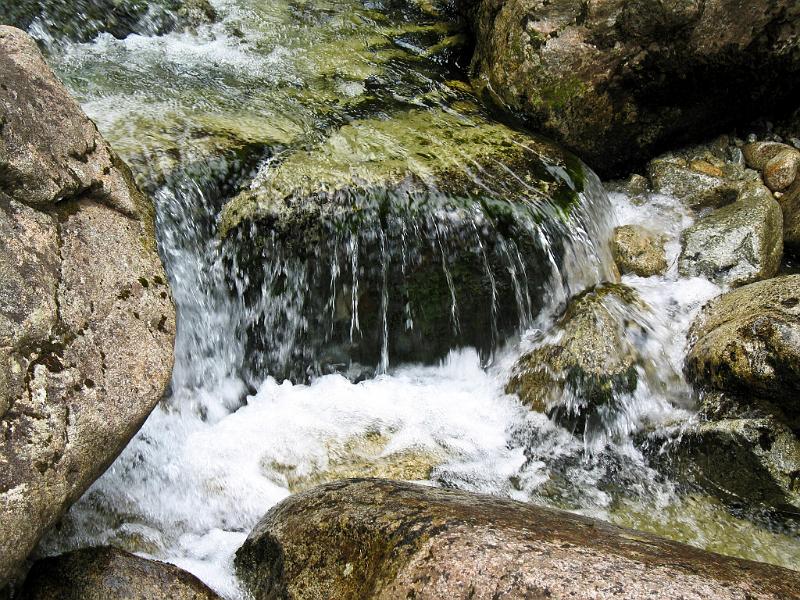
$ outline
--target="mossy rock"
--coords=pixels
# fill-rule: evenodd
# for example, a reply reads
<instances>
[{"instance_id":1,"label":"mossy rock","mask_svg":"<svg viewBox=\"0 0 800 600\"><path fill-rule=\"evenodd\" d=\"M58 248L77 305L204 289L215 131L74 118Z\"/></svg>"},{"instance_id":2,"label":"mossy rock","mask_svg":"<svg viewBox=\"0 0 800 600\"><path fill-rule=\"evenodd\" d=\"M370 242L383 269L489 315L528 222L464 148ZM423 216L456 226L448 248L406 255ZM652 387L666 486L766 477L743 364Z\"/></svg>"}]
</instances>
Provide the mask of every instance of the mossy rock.
<instances>
[{"instance_id":1,"label":"mossy rock","mask_svg":"<svg viewBox=\"0 0 800 600\"><path fill-rule=\"evenodd\" d=\"M517 394L523 402L533 410L546 413L557 422L572 430L581 432L602 426L603 421L614 414L623 400L635 391L638 381L638 367L641 361L635 347L630 341L627 330L634 325L626 317L631 308L642 307L642 302L633 290L621 285L609 285L587 291L573 299L556 325L554 333L518 361L506 389L508 393Z\"/></svg>"},{"instance_id":2,"label":"mossy rock","mask_svg":"<svg viewBox=\"0 0 800 600\"><path fill-rule=\"evenodd\" d=\"M453 347L474 346L486 356L539 310L552 269L550 258L558 260L569 231L572 208L579 202L587 173L580 162L547 143L487 119L476 106L461 100L448 109L433 108L402 111L382 117L355 121L336 130L326 140L308 149L290 152L256 176L256 183L228 203L221 212L220 231L239 280L252 282L244 294L247 306L261 305L252 322L245 325L253 356L264 355L262 366L277 374L297 378L309 371L348 370L354 363L373 369L388 359L394 362L438 361ZM263 353L277 343L272 332L289 329L293 338L279 341L293 350L277 362ZM541 242L542 235L551 241L549 250Z\"/></svg>"}]
</instances>

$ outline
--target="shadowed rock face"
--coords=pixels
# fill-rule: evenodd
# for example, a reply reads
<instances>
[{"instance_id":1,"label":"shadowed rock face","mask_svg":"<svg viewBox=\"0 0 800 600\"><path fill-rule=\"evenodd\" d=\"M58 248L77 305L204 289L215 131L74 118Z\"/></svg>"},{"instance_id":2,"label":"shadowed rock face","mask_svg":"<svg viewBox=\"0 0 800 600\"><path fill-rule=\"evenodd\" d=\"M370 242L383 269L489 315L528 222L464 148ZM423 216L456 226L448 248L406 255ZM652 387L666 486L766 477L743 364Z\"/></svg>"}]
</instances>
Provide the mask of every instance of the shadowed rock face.
<instances>
[{"instance_id":1,"label":"shadowed rock face","mask_svg":"<svg viewBox=\"0 0 800 600\"><path fill-rule=\"evenodd\" d=\"M769 1L709 0L704 2L681 0L603 0L588 2L576 0L474 0L471 4L477 47L472 63L477 82L502 106L518 114L576 152L594 168L606 174L618 172L631 162L644 159L666 144L683 142L745 120L784 103L796 94L800 69L800 6L792 0Z\"/></svg>"},{"instance_id":2,"label":"shadowed rock face","mask_svg":"<svg viewBox=\"0 0 800 600\"><path fill-rule=\"evenodd\" d=\"M5 584L45 531L115 458L160 398L170 377L175 324L174 310L155 244L152 210L146 198L133 186L129 170L113 153L44 62L32 39L19 30L0 26L0 192L0 390L0 587Z\"/></svg>"},{"instance_id":3,"label":"shadowed rock face","mask_svg":"<svg viewBox=\"0 0 800 600\"><path fill-rule=\"evenodd\" d=\"M194 576L170 564L145 559L114 548L89 548L60 556L40 560L33 567L19 596L21 600L218 600L218 596Z\"/></svg>"},{"instance_id":4,"label":"shadowed rock face","mask_svg":"<svg viewBox=\"0 0 800 600\"><path fill-rule=\"evenodd\" d=\"M567 513L493 497L387 481L361 479L332 483L292 497L273 508L251 534L236 556L237 570L256 599L355 598L599 598L728 599L741 598L776 599L796 598L800 583L800 574L782 568L722 556Z\"/></svg>"}]
</instances>

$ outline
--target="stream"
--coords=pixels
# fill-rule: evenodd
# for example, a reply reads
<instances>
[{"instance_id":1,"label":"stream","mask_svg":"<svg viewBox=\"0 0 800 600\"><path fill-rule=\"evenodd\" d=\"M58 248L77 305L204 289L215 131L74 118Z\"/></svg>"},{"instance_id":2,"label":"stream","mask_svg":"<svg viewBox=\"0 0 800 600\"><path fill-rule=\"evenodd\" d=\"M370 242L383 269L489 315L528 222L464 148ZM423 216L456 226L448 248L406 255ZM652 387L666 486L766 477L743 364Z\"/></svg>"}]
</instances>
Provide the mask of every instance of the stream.
<instances>
[{"instance_id":1,"label":"stream","mask_svg":"<svg viewBox=\"0 0 800 600\"><path fill-rule=\"evenodd\" d=\"M158 237L179 317L174 372L169 392L122 454L38 547L40 556L103 543L172 563L192 572L227 599L244 597L233 569L233 555L264 512L290 494L333 479L361 476L386 477L481 492L562 508L724 553L795 568L800 562L800 537L785 524L748 520L703 491L685 489L642 453L642 435L696 420L693 391L681 375L688 327L703 304L724 290L704 279L678 276L679 236L694 218L675 198L653 194L643 203L604 186L590 170L529 133L497 120L473 97L464 76L463 37L446 19L409 2L353 0L214 0L217 21L162 35L144 23L138 32L119 40L104 32L83 44L58 38L43 21L30 25L49 62L155 202ZM669 269L664 276L621 278L643 300L641 306L617 306L639 333L633 342L644 359L635 389L604 422L573 434L504 391L519 356L559 336L554 325L569 299L616 276L607 243L616 224L645 224L666 234ZM284 202L284 192L318 185L325 189L306 204ZM523 196L522 209L508 208L510 196Z\"/></svg>"}]
</instances>

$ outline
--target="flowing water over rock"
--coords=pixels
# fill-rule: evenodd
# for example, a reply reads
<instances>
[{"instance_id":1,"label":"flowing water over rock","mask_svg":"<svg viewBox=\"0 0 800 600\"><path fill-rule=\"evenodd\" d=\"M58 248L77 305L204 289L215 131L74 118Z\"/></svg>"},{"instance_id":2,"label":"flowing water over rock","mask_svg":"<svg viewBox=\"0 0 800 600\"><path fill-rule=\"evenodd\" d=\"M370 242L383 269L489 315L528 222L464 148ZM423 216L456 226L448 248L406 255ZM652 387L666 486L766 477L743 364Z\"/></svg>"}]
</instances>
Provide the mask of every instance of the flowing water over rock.
<instances>
[{"instance_id":1,"label":"flowing water over rock","mask_svg":"<svg viewBox=\"0 0 800 600\"><path fill-rule=\"evenodd\" d=\"M462 37L456 27L434 13L401 2L220 0L214 3L217 21L191 30L118 39L106 33L85 44L44 37L51 63L156 201L160 247L178 308L178 334L171 392L115 464L72 509L60 527L41 543L41 554L104 543L177 563L231 599L241 595L230 563L234 552L266 509L294 491L343 476L372 475L423 481L549 504L647 530L723 552L795 567L800 560L800 543L785 522L745 520L697 489L687 490L652 467L639 442L649 431L693 421L693 393L681 375L686 333L695 312L721 289L702 278L683 279L677 273L678 237L692 220L672 197L654 196L642 207L620 193L609 198L591 171L556 147L488 116L459 77ZM518 357L563 339L559 316L572 297L618 278L607 246L615 222L644 224L668 235L666 276L622 278L640 301L607 305L610 316L626 323L634 382L602 418L574 434L504 391Z\"/></svg>"}]
</instances>

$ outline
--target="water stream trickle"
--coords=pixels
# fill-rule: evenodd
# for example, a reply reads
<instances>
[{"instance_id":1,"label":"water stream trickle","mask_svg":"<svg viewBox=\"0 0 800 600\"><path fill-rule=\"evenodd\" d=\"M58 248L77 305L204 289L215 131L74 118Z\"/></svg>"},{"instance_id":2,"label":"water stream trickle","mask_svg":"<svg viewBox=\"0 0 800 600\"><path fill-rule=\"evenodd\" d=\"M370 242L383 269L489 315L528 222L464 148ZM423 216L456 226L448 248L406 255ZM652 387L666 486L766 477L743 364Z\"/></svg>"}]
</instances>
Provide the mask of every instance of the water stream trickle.
<instances>
[{"instance_id":1,"label":"water stream trickle","mask_svg":"<svg viewBox=\"0 0 800 600\"><path fill-rule=\"evenodd\" d=\"M229 599L242 596L232 566L232 555L261 516L288 494L334 478L363 475L409 479L535 501L666 534L702 546L782 564L799 564L800 542L737 519L709 499L680 496L676 484L652 468L634 442L637 431L692 420L692 395L681 374L686 332L699 307L721 290L703 279L680 279L675 266L680 233L692 220L674 199L654 196L642 206L619 194L608 196L590 170L546 161L534 138L519 148L519 136L481 112L457 78L452 57L425 53L450 32L446 23L396 1L380 6L352 0L279 1L218 0L219 21L191 32L129 36L121 41L103 33L87 44L46 37L49 60L155 200L160 250L169 275L178 314L175 367L170 392L108 472L98 480L39 547L45 555L84 545L111 544L186 567ZM615 223L645 222L667 233L670 270L664 277L623 279L649 308L614 307L645 333L633 341L646 359L636 389L600 428L576 437L503 391L513 364L523 352L558 335L553 325L569 298L614 276L606 241ZM359 183L327 190L280 228L283 204L255 203L267 217L240 222L228 233L223 231L233 203L310 173L312 184L338 182L342 171ZM509 162L481 153L489 143L511 148ZM436 300L434 315L426 314L419 300L428 296ZM286 236L312 222L314 236ZM440 286L417 292L418 282L440 281ZM445 163L447 178L430 175ZM391 166L375 180L375 165ZM440 338L426 334L433 322ZM415 177L395 179L397 170Z\"/></svg>"}]
</instances>

